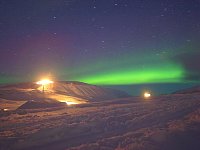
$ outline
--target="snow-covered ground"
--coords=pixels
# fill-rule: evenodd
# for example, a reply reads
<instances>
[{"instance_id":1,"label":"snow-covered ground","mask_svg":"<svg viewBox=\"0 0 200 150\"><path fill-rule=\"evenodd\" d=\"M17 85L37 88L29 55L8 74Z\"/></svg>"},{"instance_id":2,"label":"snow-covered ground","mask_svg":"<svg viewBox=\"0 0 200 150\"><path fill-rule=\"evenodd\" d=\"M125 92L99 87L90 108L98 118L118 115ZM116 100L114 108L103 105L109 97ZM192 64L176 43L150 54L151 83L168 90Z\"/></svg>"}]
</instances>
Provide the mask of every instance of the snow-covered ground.
<instances>
[{"instance_id":1,"label":"snow-covered ground","mask_svg":"<svg viewBox=\"0 0 200 150\"><path fill-rule=\"evenodd\" d=\"M43 86L35 83L23 83L11 85L4 86L0 86L0 98L8 100L21 101L25 101L36 100L34 101L45 99L50 99L54 101L65 102L69 104L79 104L88 102L93 101L99 101L118 98L126 97L130 96L125 92L113 89L100 87L99 86L91 85L84 83L72 81L59 81L57 82L52 83L54 84L45 85L44 87L45 91L43 93Z\"/></svg>"},{"instance_id":2,"label":"snow-covered ground","mask_svg":"<svg viewBox=\"0 0 200 150\"><path fill-rule=\"evenodd\" d=\"M54 108L50 109L34 110L20 110L12 112L2 112L0 116L0 149L5 150L13 149L44 150L46 149L51 150L77 150L75 149L84 150L158 150L200 150L200 94L196 93L197 94L183 94L165 95L148 99L137 97L126 98L100 102L91 103L84 105L78 105L74 107L59 109Z\"/></svg>"}]
</instances>

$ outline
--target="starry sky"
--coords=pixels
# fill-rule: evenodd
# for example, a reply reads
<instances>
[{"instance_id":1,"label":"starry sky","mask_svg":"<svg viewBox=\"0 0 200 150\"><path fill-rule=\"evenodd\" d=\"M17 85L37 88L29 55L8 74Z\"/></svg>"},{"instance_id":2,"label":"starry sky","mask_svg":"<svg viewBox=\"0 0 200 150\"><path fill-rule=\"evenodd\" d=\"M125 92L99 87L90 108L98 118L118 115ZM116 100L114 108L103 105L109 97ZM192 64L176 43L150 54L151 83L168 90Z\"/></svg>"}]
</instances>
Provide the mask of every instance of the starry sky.
<instances>
[{"instance_id":1,"label":"starry sky","mask_svg":"<svg viewBox=\"0 0 200 150\"><path fill-rule=\"evenodd\" d=\"M16 0L0 0L0 83L9 83L29 81L34 81L44 76L48 76L57 80L74 80L99 85L117 86L128 85L153 84L184 84L182 83L194 84L200 81L200 14L200 0L155 0L151 1L147 0Z\"/></svg>"}]
</instances>

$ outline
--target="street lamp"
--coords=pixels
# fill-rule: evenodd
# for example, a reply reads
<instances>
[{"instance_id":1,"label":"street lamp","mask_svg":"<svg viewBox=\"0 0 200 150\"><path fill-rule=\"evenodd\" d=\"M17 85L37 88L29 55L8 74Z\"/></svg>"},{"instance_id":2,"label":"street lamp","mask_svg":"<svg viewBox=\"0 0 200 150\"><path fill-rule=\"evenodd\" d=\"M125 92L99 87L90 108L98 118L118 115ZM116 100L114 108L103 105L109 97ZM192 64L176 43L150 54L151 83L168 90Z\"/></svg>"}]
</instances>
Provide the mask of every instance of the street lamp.
<instances>
[{"instance_id":1,"label":"street lamp","mask_svg":"<svg viewBox=\"0 0 200 150\"><path fill-rule=\"evenodd\" d=\"M54 82L48 79L44 79L42 80L41 80L37 82L36 83L36 84L41 85L42 85L42 90L44 94L45 87L46 85L51 84Z\"/></svg>"}]
</instances>

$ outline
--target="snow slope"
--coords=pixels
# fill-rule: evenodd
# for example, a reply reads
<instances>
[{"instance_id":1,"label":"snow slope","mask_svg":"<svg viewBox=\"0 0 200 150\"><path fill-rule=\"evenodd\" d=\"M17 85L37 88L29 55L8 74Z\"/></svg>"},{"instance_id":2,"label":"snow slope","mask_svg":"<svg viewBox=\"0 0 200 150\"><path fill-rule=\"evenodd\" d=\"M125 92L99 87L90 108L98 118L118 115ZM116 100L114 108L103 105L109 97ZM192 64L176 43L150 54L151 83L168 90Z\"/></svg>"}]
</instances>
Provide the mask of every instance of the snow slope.
<instances>
[{"instance_id":1,"label":"snow slope","mask_svg":"<svg viewBox=\"0 0 200 150\"><path fill-rule=\"evenodd\" d=\"M6 115L0 116L0 149L7 150L23 150L27 149L32 150L36 149L41 150L47 149L50 150L170 150L200 150L200 145L199 141L200 135L200 94L175 94L171 95L167 95L145 99L139 97L135 97L104 101L88 104L83 108L84 104L76 107L64 109L43 111L27 111L22 114L17 111Z\"/></svg>"},{"instance_id":2,"label":"snow slope","mask_svg":"<svg viewBox=\"0 0 200 150\"><path fill-rule=\"evenodd\" d=\"M84 83L78 82L74 82L70 81L72 82L58 82L54 85L53 86L53 90L56 94L57 93L70 96L77 97L84 99L95 101L102 100L106 100L118 98L126 97L130 96L126 93L121 91L108 88L98 87L100 86L91 85Z\"/></svg>"},{"instance_id":3,"label":"snow slope","mask_svg":"<svg viewBox=\"0 0 200 150\"><path fill-rule=\"evenodd\" d=\"M79 82L68 81L68 82L62 81L64 82L54 82L54 84L48 85L45 86L45 91L43 94L42 90L42 86L35 83L25 83L9 85L0 87L0 98L8 100L23 101L40 101L46 99L54 101L66 102L68 104L79 104L94 101L99 101L112 99L126 97L130 96L127 93L117 90L91 85Z\"/></svg>"}]
</instances>

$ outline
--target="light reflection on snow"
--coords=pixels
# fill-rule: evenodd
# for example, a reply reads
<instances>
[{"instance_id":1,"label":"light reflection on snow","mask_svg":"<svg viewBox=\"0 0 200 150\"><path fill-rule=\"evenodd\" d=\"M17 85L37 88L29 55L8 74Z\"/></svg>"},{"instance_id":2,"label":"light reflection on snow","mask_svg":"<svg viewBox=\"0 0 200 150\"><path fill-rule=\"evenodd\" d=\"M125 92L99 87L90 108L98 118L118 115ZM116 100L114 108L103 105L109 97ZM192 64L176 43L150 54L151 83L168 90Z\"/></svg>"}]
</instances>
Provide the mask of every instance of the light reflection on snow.
<instances>
[{"instance_id":1,"label":"light reflection on snow","mask_svg":"<svg viewBox=\"0 0 200 150\"><path fill-rule=\"evenodd\" d=\"M68 105L75 105L79 103L73 102L64 102Z\"/></svg>"}]
</instances>

